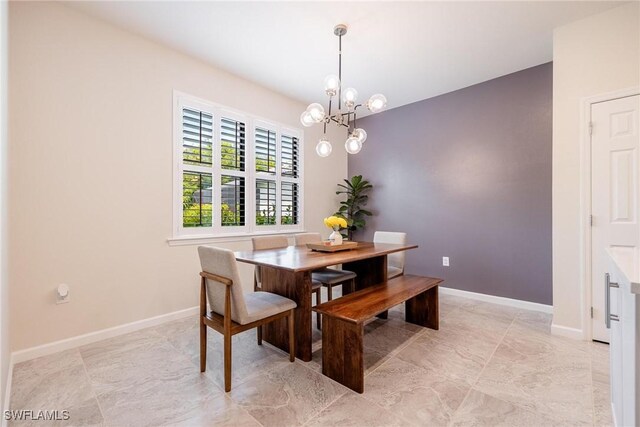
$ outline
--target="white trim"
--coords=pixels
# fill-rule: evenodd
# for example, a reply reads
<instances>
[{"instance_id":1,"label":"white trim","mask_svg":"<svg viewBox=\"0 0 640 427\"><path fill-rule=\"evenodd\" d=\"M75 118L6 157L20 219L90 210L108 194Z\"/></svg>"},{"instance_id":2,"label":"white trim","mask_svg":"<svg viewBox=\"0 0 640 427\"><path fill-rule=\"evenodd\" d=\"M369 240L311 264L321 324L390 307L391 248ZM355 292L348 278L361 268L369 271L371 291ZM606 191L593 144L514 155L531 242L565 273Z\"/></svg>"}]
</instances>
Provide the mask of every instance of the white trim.
<instances>
[{"instance_id":1,"label":"white trim","mask_svg":"<svg viewBox=\"0 0 640 427\"><path fill-rule=\"evenodd\" d=\"M13 369L14 365L13 357L11 355L10 357L8 371L7 376L7 380L5 388L5 393L3 411L10 410L10 401L12 386ZM8 427L8 419L7 421L3 415L2 420L1 427Z\"/></svg>"},{"instance_id":2,"label":"white trim","mask_svg":"<svg viewBox=\"0 0 640 427\"><path fill-rule=\"evenodd\" d=\"M589 125L591 121L591 106L597 103L604 102L640 94L640 87L632 87L603 94L582 98L580 102L580 182L580 266L580 293L582 330L560 326L556 326L562 330L580 331L583 336L579 339L592 340L592 320L590 314L592 303L592 289L591 272L592 268L591 257L591 225L590 221L591 209L591 137L589 130ZM562 333L557 334L563 336L570 336Z\"/></svg>"},{"instance_id":3,"label":"white trim","mask_svg":"<svg viewBox=\"0 0 640 427\"><path fill-rule=\"evenodd\" d=\"M551 326L551 334L556 336L560 336L576 340L585 340L585 335L583 330L559 325L552 323Z\"/></svg>"},{"instance_id":4,"label":"white trim","mask_svg":"<svg viewBox=\"0 0 640 427\"><path fill-rule=\"evenodd\" d=\"M548 313L552 313L553 307L549 305L514 299L478 293L439 286L439 290L444 294L446 294L463 297L486 302L507 306L523 309Z\"/></svg>"},{"instance_id":5,"label":"white trim","mask_svg":"<svg viewBox=\"0 0 640 427\"><path fill-rule=\"evenodd\" d=\"M286 231L282 231L276 232L276 231L248 233L244 233L236 235L226 236L184 236L172 238L167 238L168 246L181 246L196 245L214 243L224 243L250 241L255 236L282 235L292 236L299 233L306 233L306 230L288 230Z\"/></svg>"},{"instance_id":6,"label":"white trim","mask_svg":"<svg viewBox=\"0 0 640 427\"><path fill-rule=\"evenodd\" d=\"M153 317L109 328L65 339L22 350L12 353L11 359L11 363L15 364L36 358L75 348L84 345L96 342L165 323L175 320L197 315L200 311L198 306Z\"/></svg>"}]
</instances>

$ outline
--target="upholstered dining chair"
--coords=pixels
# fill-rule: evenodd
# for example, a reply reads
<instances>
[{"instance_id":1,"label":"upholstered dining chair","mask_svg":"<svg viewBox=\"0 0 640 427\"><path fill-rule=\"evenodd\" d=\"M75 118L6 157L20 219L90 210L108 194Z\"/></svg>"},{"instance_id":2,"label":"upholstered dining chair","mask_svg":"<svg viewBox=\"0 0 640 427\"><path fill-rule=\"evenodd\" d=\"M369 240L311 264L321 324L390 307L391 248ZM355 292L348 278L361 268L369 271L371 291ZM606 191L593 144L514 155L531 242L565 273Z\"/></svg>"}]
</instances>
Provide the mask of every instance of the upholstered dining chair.
<instances>
[{"instance_id":1,"label":"upholstered dining chair","mask_svg":"<svg viewBox=\"0 0 640 427\"><path fill-rule=\"evenodd\" d=\"M401 251L387 255L387 280L404 274L405 256L405 252ZM375 231L373 242L376 243L399 244L405 245L407 240L407 234L403 232L393 232Z\"/></svg>"},{"instance_id":2,"label":"upholstered dining chair","mask_svg":"<svg viewBox=\"0 0 640 427\"><path fill-rule=\"evenodd\" d=\"M348 282L353 292L355 289L355 280L357 276L354 272L343 270L327 268L323 268L312 272L312 278L314 282L318 282L327 288L328 301L332 301L332 287L343 285ZM318 243L322 241L321 235L318 233L301 233L294 236L295 241L295 245L305 245L308 243Z\"/></svg>"},{"instance_id":3,"label":"upholstered dining chair","mask_svg":"<svg viewBox=\"0 0 640 427\"><path fill-rule=\"evenodd\" d=\"M252 245L254 252L255 250L276 249L285 248L289 245L287 236L279 236L268 236L252 237ZM254 291L260 290L261 286L261 274L260 267L256 265L254 276Z\"/></svg>"},{"instance_id":4,"label":"upholstered dining chair","mask_svg":"<svg viewBox=\"0 0 640 427\"><path fill-rule=\"evenodd\" d=\"M277 249L289 247L289 242L287 236L275 236L261 236L252 238L252 242L253 250ZM254 276L254 292L262 288L260 267L256 265ZM321 299L321 289L322 285L318 282L312 282L312 294L316 294L316 304L319 304ZM262 340L262 328L258 327L258 343L261 344ZM320 314L316 313L316 318L317 328L320 329Z\"/></svg>"},{"instance_id":5,"label":"upholstered dining chair","mask_svg":"<svg viewBox=\"0 0 640 427\"><path fill-rule=\"evenodd\" d=\"M295 302L282 296L267 292L256 292L244 294L238 272L237 262L232 251L215 247L199 246L198 251L201 265L200 328L200 371L205 373L206 367L207 339L207 326L224 335L224 383L226 392L231 391L232 347L232 336L242 332L282 318L288 318L289 350L289 355L291 363L295 361L294 310L297 306ZM207 311L207 300L209 305L211 311Z\"/></svg>"}]
</instances>

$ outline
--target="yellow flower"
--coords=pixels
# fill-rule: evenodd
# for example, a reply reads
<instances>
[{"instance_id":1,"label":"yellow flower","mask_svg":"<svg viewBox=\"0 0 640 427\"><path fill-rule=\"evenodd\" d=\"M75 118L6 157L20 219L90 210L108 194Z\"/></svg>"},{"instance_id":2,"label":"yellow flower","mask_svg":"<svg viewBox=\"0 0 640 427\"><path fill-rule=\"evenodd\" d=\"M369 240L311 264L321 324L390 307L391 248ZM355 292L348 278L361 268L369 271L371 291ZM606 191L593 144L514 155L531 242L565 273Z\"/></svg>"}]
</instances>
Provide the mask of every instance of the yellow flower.
<instances>
[{"instance_id":1,"label":"yellow flower","mask_svg":"<svg viewBox=\"0 0 640 427\"><path fill-rule=\"evenodd\" d=\"M327 227L335 230L341 228L346 228L347 226L347 221L343 218L335 216L331 216L329 217L324 219L324 223Z\"/></svg>"}]
</instances>

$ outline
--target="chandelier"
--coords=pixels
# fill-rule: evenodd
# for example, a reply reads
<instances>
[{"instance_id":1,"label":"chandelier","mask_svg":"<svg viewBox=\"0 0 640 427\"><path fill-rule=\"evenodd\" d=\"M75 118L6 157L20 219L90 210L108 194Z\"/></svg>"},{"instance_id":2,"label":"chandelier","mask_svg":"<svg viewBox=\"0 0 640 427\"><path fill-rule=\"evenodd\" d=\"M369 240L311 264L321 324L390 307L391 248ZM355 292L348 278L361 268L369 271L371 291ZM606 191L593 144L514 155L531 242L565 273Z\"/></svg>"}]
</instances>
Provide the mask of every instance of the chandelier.
<instances>
[{"instance_id":1,"label":"chandelier","mask_svg":"<svg viewBox=\"0 0 640 427\"><path fill-rule=\"evenodd\" d=\"M328 98L328 113L320 103L311 103L301 115L300 120L303 126L309 127L317 123L323 123L324 129L324 135L317 144L316 149L317 154L322 157L326 157L332 152L332 145L326 137L327 125L332 123L337 126L346 128L347 138L345 142L345 149L350 154L357 154L361 149L367 137L367 133L364 129L356 127L356 112L358 108L364 106L373 113L380 111L386 106L387 101L385 96L381 94L375 94L368 99L365 104L357 104L358 93L355 88L350 87L343 90L341 69L342 63L342 38L347 32L347 25L339 24L334 29L334 34L339 37L338 64L338 75L328 75L324 81L324 88ZM337 111L332 115L333 99L337 95Z\"/></svg>"}]
</instances>

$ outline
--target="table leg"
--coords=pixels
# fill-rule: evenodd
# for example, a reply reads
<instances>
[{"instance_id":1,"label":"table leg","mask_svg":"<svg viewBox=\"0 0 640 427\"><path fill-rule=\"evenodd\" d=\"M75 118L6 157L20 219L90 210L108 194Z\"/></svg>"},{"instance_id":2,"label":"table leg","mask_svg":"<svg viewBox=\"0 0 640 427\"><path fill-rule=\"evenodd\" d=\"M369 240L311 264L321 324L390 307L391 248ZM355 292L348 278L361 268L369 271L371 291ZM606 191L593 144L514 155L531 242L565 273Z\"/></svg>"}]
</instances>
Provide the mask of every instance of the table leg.
<instances>
[{"instance_id":1,"label":"table leg","mask_svg":"<svg viewBox=\"0 0 640 427\"><path fill-rule=\"evenodd\" d=\"M439 312L438 285L410 299L405 302L405 321L437 330L439 329Z\"/></svg>"},{"instance_id":2,"label":"table leg","mask_svg":"<svg viewBox=\"0 0 640 427\"><path fill-rule=\"evenodd\" d=\"M386 254L381 256L375 257L343 264L343 269L354 272L357 274L355 290L359 290L371 286L385 282L387 277L387 258ZM378 318L386 319L388 315L387 310L377 315Z\"/></svg>"},{"instance_id":3,"label":"table leg","mask_svg":"<svg viewBox=\"0 0 640 427\"><path fill-rule=\"evenodd\" d=\"M286 270L262 266L261 271L262 290L284 296L296 302L297 306L295 312L296 356L303 361L311 361L312 333L311 310L312 305L311 286L311 272L294 272ZM283 318L264 325L262 334L263 340L287 352L289 351L287 318Z\"/></svg>"}]
</instances>

